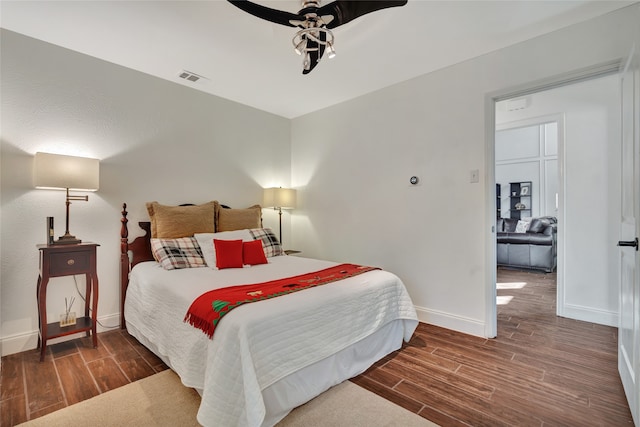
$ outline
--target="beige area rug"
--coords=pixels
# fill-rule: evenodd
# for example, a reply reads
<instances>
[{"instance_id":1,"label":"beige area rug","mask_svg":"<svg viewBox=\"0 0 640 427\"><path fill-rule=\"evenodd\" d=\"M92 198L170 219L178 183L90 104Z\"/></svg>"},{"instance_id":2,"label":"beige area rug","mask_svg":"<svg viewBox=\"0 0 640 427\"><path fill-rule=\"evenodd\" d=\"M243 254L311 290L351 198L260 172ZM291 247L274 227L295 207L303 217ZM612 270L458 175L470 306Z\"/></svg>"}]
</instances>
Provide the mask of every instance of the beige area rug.
<instances>
[{"instance_id":1,"label":"beige area rug","mask_svg":"<svg viewBox=\"0 0 640 427\"><path fill-rule=\"evenodd\" d=\"M24 427L66 427L71 425L112 426L198 426L196 415L200 401L200 397L197 392L182 385L177 375L171 369L162 372L20 425ZM334 427L339 426L360 427L389 427L436 426L436 425L348 381L346 381L293 411L277 427Z\"/></svg>"}]
</instances>

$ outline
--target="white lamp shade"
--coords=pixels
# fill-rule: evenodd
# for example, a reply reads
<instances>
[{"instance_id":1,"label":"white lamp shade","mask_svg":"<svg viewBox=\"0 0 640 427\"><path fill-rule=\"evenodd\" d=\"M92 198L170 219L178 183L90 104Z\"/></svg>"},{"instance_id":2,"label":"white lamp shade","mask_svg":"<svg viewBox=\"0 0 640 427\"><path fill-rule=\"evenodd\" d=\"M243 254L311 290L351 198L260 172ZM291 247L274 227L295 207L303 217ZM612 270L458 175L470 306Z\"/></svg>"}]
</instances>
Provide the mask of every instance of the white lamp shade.
<instances>
[{"instance_id":1,"label":"white lamp shade","mask_svg":"<svg viewBox=\"0 0 640 427\"><path fill-rule=\"evenodd\" d=\"M292 209L296 208L296 189L278 188L268 188L264 190L263 207L271 208Z\"/></svg>"},{"instance_id":2,"label":"white lamp shade","mask_svg":"<svg viewBox=\"0 0 640 427\"><path fill-rule=\"evenodd\" d=\"M34 159L34 183L36 188L45 189L66 189L84 191L96 191L99 187L99 160L90 158L79 157L37 152Z\"/></svg>"}]
</instances>

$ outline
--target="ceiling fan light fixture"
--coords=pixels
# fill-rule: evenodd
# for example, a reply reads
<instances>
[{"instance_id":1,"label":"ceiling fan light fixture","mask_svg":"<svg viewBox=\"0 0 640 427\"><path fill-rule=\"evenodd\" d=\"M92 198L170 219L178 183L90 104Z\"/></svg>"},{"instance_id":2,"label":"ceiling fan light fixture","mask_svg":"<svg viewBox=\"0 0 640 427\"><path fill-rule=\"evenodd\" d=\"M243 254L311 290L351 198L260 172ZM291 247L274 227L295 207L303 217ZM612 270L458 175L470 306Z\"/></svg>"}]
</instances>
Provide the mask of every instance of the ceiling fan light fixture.
<instances>
[{"instance_id":1,"label":"ceiling fan light fixture","mask_svg":"<svg viewBox=\"0 0 640 427\"><path fill-rule=\"evenodd\" d=\"M369 13L384 9L406 5L409 0L335 0L321 7L321 0L300 0L303 8L296 13L271 8L246 0L228 0L231 4L248 13L262 19L284 26L301 28L294 36L292 41L295 52L299 55L303 55L303 74L308 74L320 62L326 50L328 58L334 58L336 54L333 44L335 39L331 30Z\"/></svg>"},{"instance_id":2,"label":"ceiling fan light fixture","mask_svg":"<svg viewBox=\"0 0 640 427\"><path fill-rule=\"evenodd\" d=\"M333 43L328 43L327 45L326 52L329 59L333 59L336 55L336 52L333 46Z\"/></svg>"},{"instance_id":3,"label":"ceiling fan light fixture","mask_svg":"<svg viewBox=\"0 0 640 427\"><path fill-rule=\"evenodd\" d=\"M306 41L305 39L301 39L297 44L295 43L296 39L296 38L293 39L294 45L294 50L296 54L301 55L306 49Z\"/></svg>"},{"instance_id":4,"label":"ceiling fan light fixture","mask_svg":"<svg viewBox=\"0 0 640 427\"><path fill-rule=\"evenodd\" d=\"M311 59L309 55L310 52L322 52L319 46L323 46L331 59L335 56L335 49L333 48L334 36L332 32L324 26L313 26L301 29L293 36L292 43L296 54L304 56L303 65L303 70L309 70L310 68ZM321 59L322 54L315 60L319 62Z\"/></svg>"},{"instance_id":5,"label":"ceiling fan light fixture","mask_svg":"<svg viewBox=\"0 0 640 427\"><path fill-rule=\"evenodd\" d=\"M305 52L303 62L303 69L305 70L309 70L310 68L310 57L308 52Z\"/></svg>"}]
</instances>

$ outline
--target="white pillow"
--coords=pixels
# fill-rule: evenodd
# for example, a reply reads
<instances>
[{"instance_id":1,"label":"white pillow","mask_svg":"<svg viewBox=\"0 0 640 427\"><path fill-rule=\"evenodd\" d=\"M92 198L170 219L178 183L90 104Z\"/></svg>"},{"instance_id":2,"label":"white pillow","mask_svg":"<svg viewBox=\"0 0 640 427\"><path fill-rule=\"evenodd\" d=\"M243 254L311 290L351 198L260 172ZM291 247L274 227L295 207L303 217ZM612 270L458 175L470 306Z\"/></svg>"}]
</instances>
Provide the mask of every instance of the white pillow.
<instances>
[{"instance_id":1,"label":"white pillow","mask_svg":"<svg viewBox=\"0 0 640 427\"><path fill-rule=\"evenodd\" d=\"M521 220L519 220L516 226L515 232L518 233L526 233L529 228L530 224L530 222ZM206 261L206 256L205 259Z\"/></svg>"},{"instance_id":2,"label":"white pillow","mask_svg":"<svg viewBox=\"0 0 640 427\"><path fill-rule=\"evenodd\" d=\"M194 235L202 251L203 256L208 267L216 270L216 257L215 248L213 242L214 239L225 240L232 240L253 241L254 239L248 229L241 229L243 230L238 230L214 233L196 233Z\"/></svg>"}]
</instances>

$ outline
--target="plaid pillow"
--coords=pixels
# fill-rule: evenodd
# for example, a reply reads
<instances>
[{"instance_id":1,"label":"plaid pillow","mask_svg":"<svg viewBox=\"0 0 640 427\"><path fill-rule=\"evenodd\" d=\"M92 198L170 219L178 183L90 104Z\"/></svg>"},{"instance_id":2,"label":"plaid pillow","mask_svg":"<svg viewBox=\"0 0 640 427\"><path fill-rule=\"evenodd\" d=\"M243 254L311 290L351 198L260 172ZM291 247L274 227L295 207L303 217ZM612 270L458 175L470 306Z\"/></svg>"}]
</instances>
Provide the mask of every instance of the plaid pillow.
<instances>
[{"instance_id":1,"label":"plaid pillow","mask_svg":"<svg viewBox=\"0 0 640 427\"><path fill-rule=\"evenodd\" d=\"M206 265L201 249L194 237L186 237L182 238L170 239L151 238L151 246L154 257L161 265L165 270L199 267L205 267Z\"/></svg>"},{"instance_id":2,"label":"plaid pillow","mask_svg":"<svg viewBox=\"0 0 640 427\"><path fill-rule=\"evenodd\" d=\"M251 229L249 230L255 241L256 240L262 240L263 249L267 258L270 257L283 255L284 252L277 238L270 228L258 228L256 229Z\"/></svg>"}]
</instances>

